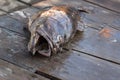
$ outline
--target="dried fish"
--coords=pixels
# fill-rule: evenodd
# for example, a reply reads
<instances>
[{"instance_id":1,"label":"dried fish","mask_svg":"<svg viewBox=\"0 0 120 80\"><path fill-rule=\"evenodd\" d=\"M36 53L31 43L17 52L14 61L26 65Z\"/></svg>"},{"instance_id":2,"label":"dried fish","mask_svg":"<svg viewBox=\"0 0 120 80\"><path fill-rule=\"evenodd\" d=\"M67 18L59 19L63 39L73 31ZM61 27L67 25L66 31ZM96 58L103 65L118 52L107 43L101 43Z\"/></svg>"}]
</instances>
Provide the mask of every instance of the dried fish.
<instances>
[{"instance_id":1,"label":"dried fish","mask_svg":"<svg viewBox=\"0 0 120 80\"><path fill-rule=\"evenodd\" d=\"M84 30L84 26L80 18L80 14L83 12L86 12L83 10L79 10L69 6L54 6L49 8L48 8L42 11L41 11L29 18L28 27L27 29L30 31L31 35L30 40L28 44L28 49L33 55L37 52L43 55L48 57L51 56L52 53L57 53L57 52L62 50L63 45L71 39L75 34L77 30L82 31Z\"/></svg>"}]
</instances>

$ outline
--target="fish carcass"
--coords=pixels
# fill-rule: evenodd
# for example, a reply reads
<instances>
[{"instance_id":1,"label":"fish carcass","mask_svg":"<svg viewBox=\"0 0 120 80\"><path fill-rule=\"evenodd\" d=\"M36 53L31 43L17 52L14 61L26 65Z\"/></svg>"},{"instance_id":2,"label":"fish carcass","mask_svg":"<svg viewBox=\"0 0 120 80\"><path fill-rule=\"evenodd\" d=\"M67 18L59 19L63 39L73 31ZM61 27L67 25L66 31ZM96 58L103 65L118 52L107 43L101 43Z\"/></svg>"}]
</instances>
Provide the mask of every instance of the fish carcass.
<instances>
[{"instance_id":1,"label":"fish carcass","mask_svg":"<svg viewBox=\"0 0 120 80\"><path fill-rule=\"evenodd\" d=\"M35 14L31 17L29 19L28 25L27 29L30 31L31 35L30 40L28 44L28 51L29 51L33 54L37 53L36 52L48 57L52 54L56 53L62 50L63 45L71 39L73 38L77 30L82 31L84 30L84 26L81 20L81 13L86 12L83 10L79 10L75 8L68 6L53 6L53 7L48 8Z\"/></svg>"}]
</instances>

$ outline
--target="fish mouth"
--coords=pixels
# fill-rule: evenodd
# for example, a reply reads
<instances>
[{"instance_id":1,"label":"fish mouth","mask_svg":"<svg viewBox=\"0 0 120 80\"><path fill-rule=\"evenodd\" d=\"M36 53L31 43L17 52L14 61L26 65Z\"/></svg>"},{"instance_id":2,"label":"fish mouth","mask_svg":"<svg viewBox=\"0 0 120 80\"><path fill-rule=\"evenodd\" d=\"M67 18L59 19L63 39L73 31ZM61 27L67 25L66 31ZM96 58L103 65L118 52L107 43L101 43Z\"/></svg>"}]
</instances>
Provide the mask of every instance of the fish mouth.
<instances>
[{"instance_id":1,"label":"fish mouth","mask_svg":"<svg viewBox=\"0 0 120 80\"><path fill-rule=\"evenodd\" d=\"M42 36L40 34L40 36L36 45L37 51L38 53L44 56L49 57L51 56L51 50L50 45L47 39L46 39Z\"/></svg>"}]
</instances>

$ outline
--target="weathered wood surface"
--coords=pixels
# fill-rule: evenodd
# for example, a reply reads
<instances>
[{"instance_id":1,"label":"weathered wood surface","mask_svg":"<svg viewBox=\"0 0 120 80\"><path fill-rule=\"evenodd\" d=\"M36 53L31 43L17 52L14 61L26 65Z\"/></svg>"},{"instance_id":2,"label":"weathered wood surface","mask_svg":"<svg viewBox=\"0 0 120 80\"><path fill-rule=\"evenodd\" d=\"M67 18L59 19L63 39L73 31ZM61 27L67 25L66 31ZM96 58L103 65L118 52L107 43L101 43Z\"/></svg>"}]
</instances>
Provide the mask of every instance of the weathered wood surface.
<instances>
[{"instance_id":1,"label":"weathered wood surface","mask_svg":"<svg viewBox=\"0 0 120 80\"><path fill-rule=\"evenodd\" d=\"M118 0L83 0L91 3L92 3L92 4L100 6L106 8L115 12L120 13L120 1Z\"/></svg>"},{"instance_id":2,"label":"weathered wood surface","mask_svg":"<svg viewBox=\"0 0 120 80\"><path fill-rule=\"evenodd\" d=\"M73 41L73 46L75 47L72 47L76 50L80 51L93 55L106 59L116 62L120 64L120 31L114 29L109 27L106 27L100 30L96 30L91 28L86 29L82 36L78 36L80 35L78 33Z\"/></svg>"},{"instance_id":3,"label":"weathered wood surface","mask_svg":"<svg viewBox=\"0 0 120 80\"><path fill-rule=\"evenodd\" d=\"M21 34L24 34L23 27L27 26L21 22L10 17L6 15L2 16L0 18L1 22L0 20L0 26L7 29L17 32ZM6 23L7 21L7 25Z\"/></svg>"},{"instance_id":4,"label":"weathered wood surface","mask_svg":"<svg viewBox=\"0 0 120 80\"><path fill-rule=\"evenodd\" d=\"M109 20L115 20L117 18L118 15L116 14L111 13L111 11L109 11L109 14L106 14L106 15L104 13L101 13L101 14L97 14L98 12L95 14L90 13L90 14L86 14L86 16L89 16L88 18L85 18L84 22L86 23L86 25L90 26L90 27L93 27L99 29L99 30L94 30L94 29L88 28L88 29L87 28L83 35L84 38L83 37L81 42L81 39L79 39L79 36L77 38L80 41L74 41L74 42L78 42L76 44L73 45L77 48L74 49L82 51L99 56L99 57L103 57L103 58L109 59L117 62L120 63L119 60L120 60L120 58L119 58L119 40L120 40L119 31L111 28L114 31L107 34L109 34L112 35L112 40L111 37L107 38L107 39L105 39L102 37L100 36L101 34L100 34L100 31L102 27L107 27L108 25L110 25L109 27L111 27L112 26L114 28L115 27L110 24L109 23L111 23L111 21L109 21ZM4 16L0 18L0 24L1 26L5 26L5 28L9 28L10 30L13 30L22 34L25 34L25 32L23 31L23 26L27 26L25 24L22 24L22 21L24 21L25 22L26 19L24 18L24 16L22 16L20 14L22 14L22 13L20 13L20 11L16 11L17 12L11 13L12 17L16 18L21 21L21 22L17 21L7 16ZM27 13L31 14L31 15L34 14L35 12L38 12L39 10L34 8L28 8L28 9L24 9L22 10L23 11ZM103 8L97 7L97 9L96 10L100 10L101 11L101 9L103 10L106 10L106 9L102 9ZM100 22L103 21L103 20L106 21L108 20L108 24L105 24L103 22ZM10 23L6 24L5 21L7 21ZM117 55L112 54L113 52L118 55ZM105 46L103 48L101 48L101 46ZM18 24L13 24L13 23L18 23ZM118 24L115 25L119 26ZM110 16L110 15L113 15L113 16ZM113 16L116 16L116 17L113 17ZM114 42L116 40L117 42ZM114 51L114 48L115 48L115 51ZM108 49L111 49L108 51ZM111 17L113 17L113 19ZM101 18L100 20L99 18ZM91 20L92 18L93 20ZM104 19L106 19L106 20L104 20ZM98 22L98 20L100 21ZM102 25L102 27L100 27ZM100 48L102 49L100 50ZM87 3L84 3L87 4ZM4 20L3 20L4 17ZM33 12L31 13L31 12ZM109 15L109 14L111 14ZM90 16L92 16L90 17ZM7 17L5 18L5 17ZM101 20L101 19L103 19ZM113 22L115 22L113 21ZM91 22L89 23L89 22ZM10 26L10 25L12 25ZM84 34L86 34L84 35ZM118 35L116 36L116 35ZM88 36L86 37L86 36ZM91 37L91 36L93 36ZM100 38L98 39L98 38ZM80 44L78 45L78 44ZM93 45L95 45L93 46ZM71 2L72 3L72 2ZM93 9L94 10L94 9ZM101 17L102 17L102 18ZM105 17L105 18L104 18ZM119 17L118 17L119 18ZM94 20L94 21L93 20ZM95 21L96 20L96 21ZM111 31L111 30L110 30ZM81 36L80 36L81 37ZM83 41L83 42L82 41ZM113 41L113 42L112 41ZM77 44L77 45L76 44ZM76 47L77 46L77 47ZM92 49L91 48L92 48Z\"/></svg>"},{"instance_id":5,"label":"weathered wood surface","mask_svg":"<svg viewBox=\"0 0 120 80\"><path fill-rule=\"evenodd\" d=\"M30 55L27 51L27 46L28 40L26 37L19 35L20 31L24 31L22 30L23 26L21 25L19 25L19 23L23 24L22 23L13 19L9 17L9 19L8 24L2 25L1 26L5 26L6 28L14 30L19 31L19 33L16 33L10 30L3 29L3 27L1 29L1 33L0 37L1 41L1 49L0 58L8 61L15 64L20 66L24 68L34 72L34 71L38 70L54 76L60 78L69 80L73 80L74 79L79 80L80 78L84 80L88 79L93 80L99 79L98 78L98 76L101 76L100 80L105 80L109 78L110 80L119 79L119 66L115 64L110 63L102 60L100 60L96 58L84 55L82 53L74 52L69 52L69 51L62 53L64 54L59 54L54 56L49 59L50 58L45 58L39 55L33 56ZM83 36L86 37L90 37L91 33L96 34L98 31L91 28L90 29L86 29ZM79 40L74 42L83 41L80 39L78 39ZM2 23L6 22L4 21L0 21ZM14 24L13 21L16 21ZM101 74L106 73L103 75ZM4 18L6 21L5 17ZM87 40L89 39L84 39ZM7 15L6 17L8 17ZM9 22L10 20L10 24ZM87 78L86 76L87 74Z\"/></svg>"},{"instance_id":6,"label":"weathered wood surface","mask_svg":"<svg viewBox=\"0 0 120 80\"><path fill-rule=\"evenodd\" d=\"M1 53L0 54L0 58L9 62L15 64L33 72L34 72L37 70L48 74L59 78L65 80L77 80L81 79L85 80L89 79L90 80L95 80L99 78L99 80L107 80L105 79L114 80L119 80L120 76L120 68L118 65L107 62L96 58L85 55L79 52L71 51L65 51L64 53L56 55L50 58L46 58L39 55L33 56L32 56L28 53L26 48L27 40L23 37L18 36L18 34L16 34L13 32L11 32L8 30L0 28L1 29L0 40L0 49Z\"/></svg>"},{"instance_id":7,"label":"weathered wood surface","mask_svg":"<svg viewBox=\"0 0 120 80\"><path fill-rule=\"evenodd\" d=\"M19 2L16 0L0 0L0 9L4 10L5 11L10 12L15 10L22 9L28 6L24 4Z\"/></svg>"},{"instance_id":8,"label":"weathered wood surface","mask_svg":"<svg viewBox=\"0 0 120 80\"><path fill-rule=\"evenodd\" d=\"M48 79L43 77L28 71L19 67L5 61L1 60L0 61L0 80L50 80Z\"/></svg>"},{"instance_id":9,"label":"weathered wood surface","mask_svg":"<svg viewBox=\"0 0 120 80\"><path fill-rule=\"evenodd\" d=\"M84 20L87 26L89 26L90 27L86 28L83 34L77 33L76 37L73 39L72 44L69 44L71 50L73 51L65 51L61 54L54 55L54 56L50 58L46 58L39 55L33 56L32 56L28 53L27 48L28 38L25 31L23 31L23 27L26 26L26 20L24 14L20 12L23 11L30 14L30 15L40 10L33 8L29 8L9 14L10 15L2 16L0 18L0 53L0 58L7 61L26 69L31 71L34 72L38 71L40 75L44 73L49 75L54 80L54 79L73 80L81 80L79 79L86 80L119 80L120 78L120 66L117 64L120 64L120 57L119 52L120 44L120 36L119 25L120 25L119 21L120 15L109 10L96 6L92 4L88 4L87 2L81 1L77 1L65 0L58 1L50 0L50 2L46 1L40 2L39 5L43 5L43 3L47 3L48 2L49 3L43 6L45 6L59 4L67 4L75 6L79 6L78 7L83 5L90 13L86 15ZM53 78L56 77L58 78Z\"/></svg>"},{"instance_id":10,"label":"weathered wood surface","mask_svg":"<svg viewBox=\"0 0 120 80\"><path fill-rule=\"evenodd\" d=\"M0 12L0 16L5 14L5 12L1 11Z\"/></svg>"}]
</instances>

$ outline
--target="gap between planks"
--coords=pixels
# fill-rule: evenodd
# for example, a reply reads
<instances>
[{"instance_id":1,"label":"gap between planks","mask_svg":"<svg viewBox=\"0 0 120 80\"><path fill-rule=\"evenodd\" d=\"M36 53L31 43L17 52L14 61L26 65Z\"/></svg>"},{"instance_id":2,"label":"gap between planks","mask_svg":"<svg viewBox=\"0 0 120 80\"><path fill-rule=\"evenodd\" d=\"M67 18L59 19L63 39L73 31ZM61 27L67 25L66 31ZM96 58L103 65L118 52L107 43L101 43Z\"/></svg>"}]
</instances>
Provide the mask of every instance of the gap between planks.
<instances>
[{"instance_id":1,"label":"gap between planks","mask_svg":"<svg viewBox=\"0 0 120 80\"><path fill-rule=\"evenodd\" d=\"M114 12L118 14L120 14L120 12L112 9L108 8L96 3L92 2L88 0L81 0L87 2L94 5L101 7L110 11Z\"/></svg>"},{"instance_id":2,"label":"gap between planks","mask_svg":"<svg viewBox=\"0 0 120 80\"><path fill-rule=\"evenodd\" d=\"M29 72L39 75L51 80L63 80L59 78L46 73L38 70L32 71L30 70L34 69L28 66L23 65L25 66L24 67L20 65L9 61L5 59L0 58L0 60L2 60L16 66L21 67L19 68L24 69L28 71Z\"/></svg>"}]
</instances>

